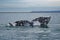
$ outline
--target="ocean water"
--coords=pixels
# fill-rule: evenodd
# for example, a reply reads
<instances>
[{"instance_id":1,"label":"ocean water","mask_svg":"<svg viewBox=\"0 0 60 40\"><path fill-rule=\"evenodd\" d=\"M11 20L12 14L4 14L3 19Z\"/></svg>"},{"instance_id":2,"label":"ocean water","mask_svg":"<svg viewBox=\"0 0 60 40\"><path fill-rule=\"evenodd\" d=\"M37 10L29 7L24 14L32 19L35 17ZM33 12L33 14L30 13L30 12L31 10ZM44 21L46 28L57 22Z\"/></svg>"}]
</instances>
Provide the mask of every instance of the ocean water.
<instances>
[{"instance_id":1,"label":"ocean water","mask_svg":"<svg viewBox=\"0 0 60 40\"><path fill-rule=\"evenodd\" d=\"M0 40L60 40L60 14L58 13L0 13ZM40 26L34 26L33 28L29 26L22 26L16 27L18 26L14 27L6 27L6 23L7 24L10 22L14 22L14 21L23 19L24 20L30 20L30 21L35 18L40 17L41 16L51 16L51 19L48 25L49 28L40 28ZM36 24L38 24L37 22Z\"/></svg>"}]
</instances>

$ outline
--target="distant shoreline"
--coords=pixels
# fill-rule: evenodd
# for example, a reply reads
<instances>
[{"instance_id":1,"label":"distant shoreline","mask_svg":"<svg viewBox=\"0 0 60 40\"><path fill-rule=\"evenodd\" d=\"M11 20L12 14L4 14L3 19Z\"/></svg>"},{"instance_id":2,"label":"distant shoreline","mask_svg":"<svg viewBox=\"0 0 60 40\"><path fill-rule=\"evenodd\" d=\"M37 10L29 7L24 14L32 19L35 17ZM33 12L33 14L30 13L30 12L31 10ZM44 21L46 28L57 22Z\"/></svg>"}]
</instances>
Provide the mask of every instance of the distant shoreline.
<instances>
[{"instance_id":1,"label":"distant shoreline","mask_svg":"<svg viewBox=\"0 0 60 40\"><path fill-rule=\"evenodd\" d=\"M33 11L30 13L60 13L60 11Z\"/></svg>"},{"instance_id":2,"label":"distant shoreline","mask_svg":"<svg viewBox=\"0 0 60 40\"><path fill-rule=\"evenodd\" d=\"M60 11L32 11L30 12L0 12L1 13L60 13Z\"/></svg>"}]
</instances>

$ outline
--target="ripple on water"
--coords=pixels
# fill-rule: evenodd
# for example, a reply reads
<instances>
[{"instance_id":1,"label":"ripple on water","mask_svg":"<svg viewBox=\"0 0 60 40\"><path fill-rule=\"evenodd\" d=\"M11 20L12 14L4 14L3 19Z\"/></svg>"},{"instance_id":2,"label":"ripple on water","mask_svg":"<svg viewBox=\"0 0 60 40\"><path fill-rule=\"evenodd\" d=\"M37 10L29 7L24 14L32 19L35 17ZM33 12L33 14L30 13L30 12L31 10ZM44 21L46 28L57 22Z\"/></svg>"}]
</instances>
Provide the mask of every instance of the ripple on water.
<instances>
[{"instance_id":1,"label":"ripple on water","mask_svg":"<svg viewBox=\"0 0 60 40\"><path fill-rule=\"evenodd\" d=\"M60 38L60 31L58 30L60 30L58 26L58 28L54 27L46 28L35 27L31 28L33 27L16 27L18 28L14 27L9 28L11 27L7 27L1 26L0 29L0 39L3 40L59 40Z\"/></svg>"}]
</instances>

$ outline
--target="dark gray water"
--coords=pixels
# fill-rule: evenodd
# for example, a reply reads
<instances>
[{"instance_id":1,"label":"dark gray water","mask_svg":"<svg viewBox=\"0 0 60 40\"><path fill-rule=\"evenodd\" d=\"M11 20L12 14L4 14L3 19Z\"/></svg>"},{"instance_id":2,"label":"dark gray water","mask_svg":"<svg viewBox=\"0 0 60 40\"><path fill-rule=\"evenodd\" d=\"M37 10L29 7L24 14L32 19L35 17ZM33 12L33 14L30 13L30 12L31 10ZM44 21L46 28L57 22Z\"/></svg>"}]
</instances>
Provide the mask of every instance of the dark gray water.
<instances>
[{"instance_id":1,"label":"dark gray water","mask_svg":"<svg viewBox=\"0 0 60 40\"><path fill-rule=\"evenodd\" d=\"M10 27L0 26L0 40L60 40L60 25L56 24L57 25L51 25L47 26L50 28L41 28L37 26L32 28L33 27L25 27L27 26L23 27Z\"/></svg>"},{"instance_id":2,"label":"dark gray water","mask_svg":"<svg viewBox=\"0 0 60 40\"><path fill-rule=\"evenodd\" d=\"M58 13L0 13L0 25L1 23L0 28L0 40L60 40L60 14ZM10 22L13 22L17 20L24 19L31 20L37 17L39 17L40 16L51 16L52 17L51 20L48 25L49 28L41 28L37 26L32 28L33 27L27 26L29 27L23 26L25 27L6 27L6 24ZM36 24L37 24L37 23L36 22Z\"/></svg>"}]
</instances>

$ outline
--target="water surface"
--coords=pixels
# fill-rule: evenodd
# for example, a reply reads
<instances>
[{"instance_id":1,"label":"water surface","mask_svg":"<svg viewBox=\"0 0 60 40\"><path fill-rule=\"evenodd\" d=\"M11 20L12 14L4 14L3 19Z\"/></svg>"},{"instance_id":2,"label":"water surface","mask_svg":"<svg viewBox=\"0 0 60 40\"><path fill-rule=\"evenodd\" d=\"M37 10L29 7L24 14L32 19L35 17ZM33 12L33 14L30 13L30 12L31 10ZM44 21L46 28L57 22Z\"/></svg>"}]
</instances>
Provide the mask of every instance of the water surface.
<instances>
[{"instance_id":1,"label":"water surface","mask_svg":"<svg viewBox=\"0 0 60 40\"><path fill-rule=\"evenodd\" d=\"M0 13L0 40L60 40L60 14L58 13ZM6 23L7 24L10 22L15 22L17 20L23 20L21 19L25 20L29 20L30 21L35 18L40 17L41 16L51 16L51 19L48 25L49 28L41 28L38 26L33 27L33 28L29 26L27 28L26 26L22 27L21 26L19 27L6 27ZM36 24L38 24L37 22Z\"/></svg>"}]
</instances>

